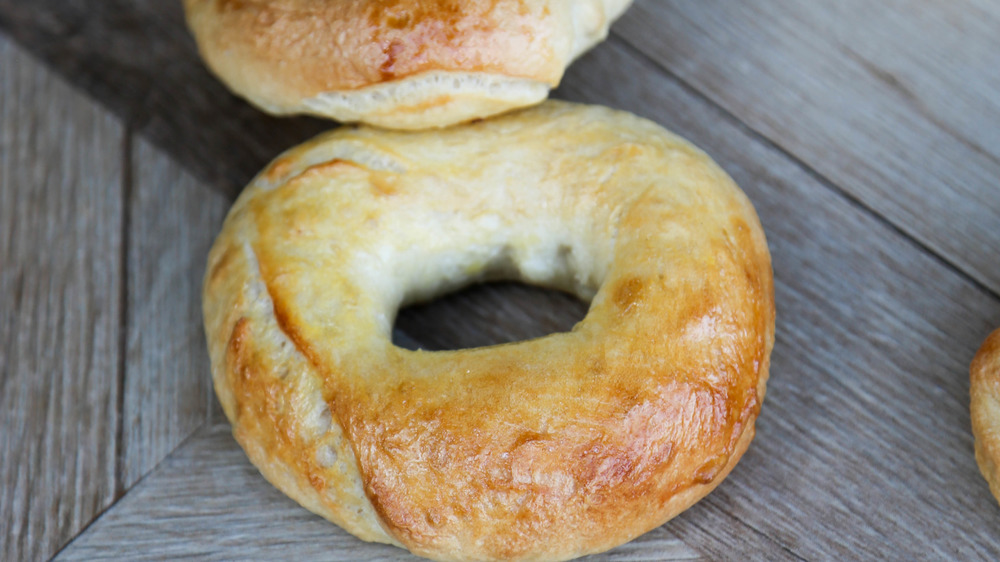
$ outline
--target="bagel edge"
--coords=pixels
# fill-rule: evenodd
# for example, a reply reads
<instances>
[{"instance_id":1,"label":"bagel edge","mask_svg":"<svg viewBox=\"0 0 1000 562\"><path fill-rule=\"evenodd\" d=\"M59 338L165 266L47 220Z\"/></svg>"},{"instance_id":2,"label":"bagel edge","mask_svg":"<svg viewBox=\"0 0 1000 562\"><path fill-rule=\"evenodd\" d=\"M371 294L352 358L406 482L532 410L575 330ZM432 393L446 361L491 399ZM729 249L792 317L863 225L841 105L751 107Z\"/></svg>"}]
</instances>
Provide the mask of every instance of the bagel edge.
<instances>
[{"instance_id":1,"label":"bagel edge","mask_svg":"<svg viewBox=\"0 0 1000 562\"><path fill-rule=\"evenodd\" d=\"M975 458L982 474L989 484L990 489L995 498L1000 502L1000 328L986 339L972 361L970 368L970 411L972 428L975 439Z\"/></svg>"}]
</instances>

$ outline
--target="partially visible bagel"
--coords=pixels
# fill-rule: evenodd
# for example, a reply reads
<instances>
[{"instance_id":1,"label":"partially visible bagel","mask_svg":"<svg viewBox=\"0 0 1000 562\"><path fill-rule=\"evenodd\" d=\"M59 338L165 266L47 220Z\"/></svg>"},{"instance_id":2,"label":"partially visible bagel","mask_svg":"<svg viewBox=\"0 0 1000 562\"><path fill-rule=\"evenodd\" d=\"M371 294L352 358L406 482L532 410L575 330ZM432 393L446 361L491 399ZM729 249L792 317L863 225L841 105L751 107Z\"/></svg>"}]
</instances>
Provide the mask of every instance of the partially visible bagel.
<instances>
[{"instance_id":1,"label":"partially visible bagel","mask_svg":"<svg viewBox=\"0 0 1000 562\"><path fill-rule=\"evenodd\" d=\"M265 169L236 201L209 256L203 303L215 388L238 441L266 478L301 504L366 540L397 544L426 557L455 560L559 560L612 548L662 524L718 486L749 445L764 396L774 335L773 285L769 253L757 216L743 192L703 152L647 120L605 108L552 102L478 123L415 133L346 126L290 150ZM454 351L410 351L392 345L391 331L398 308L477 281L499 277L564 289L592 302L587 315L572 331L506 345Z\"/></svg>"},{"instance_id":2,"label":"partially visible bagel","mask_svg":"<svg viewBox=\"0 0 1000 562\"><path fill-rule=\"evenodd\" d=\"M975 456L980 469L996 499L1000 502L1000 330L996 330L987 338L974 358L970 368L970 390L971 400L970 409L972 428L975 439Z\"/></svg>"},{"instance_id":3,"label":"partially visible bagel","mask_svg":"<svg viewBox=\"0 0 1000 562\"><path fill-rule=\"evenodd\" d=\"M264 110L278 114L304 113L350 122L358 121L391 128L414 129L446 126L541 102L559 82L569 62L606 37L610 23L628 7L632 0L185 0L187 18L206 63L230 89Z\"/></svg>"}]
</instances>

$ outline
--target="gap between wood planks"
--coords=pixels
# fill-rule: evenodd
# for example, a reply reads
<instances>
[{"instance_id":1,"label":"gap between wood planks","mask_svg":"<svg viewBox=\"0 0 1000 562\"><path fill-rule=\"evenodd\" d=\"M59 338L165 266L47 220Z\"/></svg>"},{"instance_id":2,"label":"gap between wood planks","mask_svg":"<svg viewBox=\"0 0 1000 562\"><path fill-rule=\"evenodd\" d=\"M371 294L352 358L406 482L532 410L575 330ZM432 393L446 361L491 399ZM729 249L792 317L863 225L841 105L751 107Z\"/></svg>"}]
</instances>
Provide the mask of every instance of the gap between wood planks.
<instances>
[{"instance_id":1,"label":"gap between wood planks","mask_svg":"<svg viewBox=\"0 0 1000 562\"><path fill-rule=\"evenodd\" d=\"M121 203L123 211L121 230L121 248L120 263L122 279L119 294L119 327L117 389L118 395L116 427L115 466L115 489L111 507L127 492L124 475L125 469L125 446L124 442L126 377L127 373L128 325L128 290L129 272L128 261L130 242L131 209L133 186L132 144L134 136L132 128L126 124L123 130Z\"/></svg>"}]
</instances>

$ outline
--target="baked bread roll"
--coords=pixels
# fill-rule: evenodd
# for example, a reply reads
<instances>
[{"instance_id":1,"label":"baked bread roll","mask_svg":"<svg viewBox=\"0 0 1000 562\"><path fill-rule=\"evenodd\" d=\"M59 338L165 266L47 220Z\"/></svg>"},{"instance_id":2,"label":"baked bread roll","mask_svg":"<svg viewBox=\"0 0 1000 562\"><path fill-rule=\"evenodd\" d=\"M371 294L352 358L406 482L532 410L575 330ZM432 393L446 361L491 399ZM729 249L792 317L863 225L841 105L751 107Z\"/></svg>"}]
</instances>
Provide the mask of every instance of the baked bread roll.
<instances>
[{"instance_id":1,"label":"baked bread roll","mask_svg":"<svg viewBox=\"0 0 1000 562\"><path fill-rule=\"evenodd\" d=\"M1000 499L1000 330L996 330L988 337L976 355L971 365L970 393L971 397L970 411L973 432L975 439L975 456L981 471L988 483L995 498Z\"/></svg>"},{"instance_id":2,"label":"baked bread roll","mask_svg":"<svg viewBox=\"0 0 1000 562\"><path fill-rule=\"evenodd\" d=\"M411 133L346 126L292 149L273 162L242 192L210 254L204 289L204 315L216 391L238 441L265 477L299 503L365 540L396 544L422 556L445 560L561 560L610 549L666 522L718 486L749 445L764 396L774 332L773 276L765 237L750 202L726 174L697 148L648 121L610 109L551 101L534 108L451 129ZM592 302L585 318L572 331L506 345L454 351L409 351L390 343L397 309L478 281L510 278L571 292Z\"/></svg>"},{"instance_id":3,"label":"baked bread roll","mask_svg":"<svg viewBox=\"0 0 1000 562\"><path fill-rule=\"evenodd\" d=\"M364 122L390 128L415 129L446 126L541 102L560 80L569 62L606 37L610 23L628 7L632 0L391 0L185 0L187 18L205 62L230 89L266 111L278 114L310 114L346 122Z\"/></svg>"}]
</instances>

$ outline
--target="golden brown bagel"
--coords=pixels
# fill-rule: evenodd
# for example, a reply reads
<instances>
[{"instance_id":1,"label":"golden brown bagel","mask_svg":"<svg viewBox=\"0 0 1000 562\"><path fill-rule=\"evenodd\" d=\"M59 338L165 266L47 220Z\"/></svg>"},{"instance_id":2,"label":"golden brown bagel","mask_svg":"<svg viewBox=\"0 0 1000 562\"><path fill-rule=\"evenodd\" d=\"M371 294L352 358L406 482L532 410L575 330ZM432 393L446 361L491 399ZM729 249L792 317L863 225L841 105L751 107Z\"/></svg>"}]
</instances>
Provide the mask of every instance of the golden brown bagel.
<instances>
[{"instance_id":1,"label":"golden brown bagel","mask_svg":"<svg viewBox=\"0 0 1000 562\"><path fill-rule=\"evenodd\" d=\"M649 121L606 108L551 102L502 117L439 131L411 133L349 127L325 134L280 156L251 183L234 206L210 255L204 290L204 313L217 395L240 443L267 479L306 507L365 540L397 544L423 556L451 560L564 559L612 548L664 523L716 487L747 449L765 392L774 324L772 273L764 235L750 202L726 174L701 151ZM574 292L592 303L587 315L572 331L507 345L455 351L411 351L392 346L390 335L397 309L481 279L515 279Z\"/></svg>"},{"instance_id":2,"label":"golden brown bagel","mask_svg":"<svg viewBox=\"0 0 1000 562\"><path fill-rule=\"evenodd\" d=\"M206 63L230 89L263 109L277 114L306 113L349 122L360 121L390 128L411 129L441 127L541 102L559 82L569 62L606 37L610 23L629 7L629 0L185 0L187 18Z\"/></svg>"},{"instance_id":3,"label":"golden brown bagel","mask_svg":"<svg viewBox=\"0 0 1000 562\"><path fill-rule=\"evenodd\" d=\"M994 496L1000 501L1000 330L996 330L988 337L973 360L970 370L971 376L970 387L971 403L970 408L972 427L975 440L975 456L981 471L987 481Z\"/></svg>"}]
</instances>

